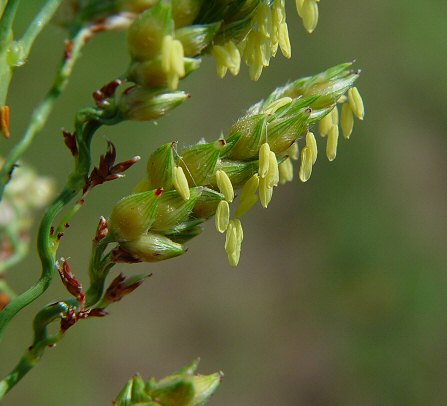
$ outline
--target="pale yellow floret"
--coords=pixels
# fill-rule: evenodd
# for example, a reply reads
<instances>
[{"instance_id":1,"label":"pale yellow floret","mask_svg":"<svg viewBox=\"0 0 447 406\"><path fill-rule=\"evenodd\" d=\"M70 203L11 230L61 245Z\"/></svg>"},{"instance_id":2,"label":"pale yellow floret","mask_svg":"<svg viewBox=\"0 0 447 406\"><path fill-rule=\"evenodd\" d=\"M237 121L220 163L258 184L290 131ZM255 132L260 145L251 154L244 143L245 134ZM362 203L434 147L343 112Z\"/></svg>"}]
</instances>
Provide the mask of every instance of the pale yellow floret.
<instances>
[{"instance_id":1,"label":"pale yellow floret","mask_svg":"<svg viewBox=\"0 0 447 406\"><path fill-rule=\"evenodd\" d=\"M258 197L256 193L259 185L259 175L255 174L245 183L241 191L239 199L239 205L235 213L236 217L240 217L250 210L254 206L258 200Z\"/></svg>"},{"instance_id":2,"label":"pale yellow floret","mask_svg":"<svg viewBox=\"0 0 447 406\"><path fill-rule=\"evenodd\" d=\"M223 200L219 202L216 212L215 219L216 228L220 233L224 233L225 232L227 228L229 223L230 211L228 202L224 200Z\"/></svg>"},{"instance_id":3,"label":"pale yellow floret","mask_svg":"<svg viewBox=\"0 0 447 406\"><path fill-rule=\"evenodd\" d=\"M270 8L271 7L264 3L258 6L256 10L256 14L255 15L254 20L258 27L258 31L266 37L269 38L271 34L272 30L272 13Z\"/></svg>"},{"instance_id":4,"label":"pale yellow floret","mask_svg":"<svg viewBox=\"0 0 447 406\"><path fill-rule=\"evenodd\" d=\"M319 13L318 12L318 6L316 0L304 0L301 8L301 12L300 16L301 16L303 20L303 24L306 30L310 33L312 33L316 27L318 22Z\"/></svg>"},{"instance_id":5,"label":"pale yellow floret","mask_svg":"<svg viewBox=\"0 0 447 406\"><path fill-rule=\"evenodd\" d=\"M326 149L326 154L329 161L333 161L336 157L339 134L339 130L337 125L333 125L328 134Z\"/></svg>"},{"instance_id":6,"label":"pale yellow floret","mask_svg":"<svg viewBox=\"0 0 447 406\"><path fill-rule=\"evenodd\" d=\"M228 70L228 66L231 62L231 58L227 50L224 46L218 45L216 45L212 47L211 53L214 58L216 62L216 67L217 73L220 78L223 78L226 74Z\"/></svg>"},{"instance_id":7,"label":"pale yellow floret","mask_svg":"<svg viewBox=\"0 0 447 406\"><path fill-rule=\"evenodd\" d=\"M320 120L319 127L319 132L322 137L326 137L329 132L329 131L333 124L332 117L332 113L330 112Z\"/></svg>"},{"instance_id":8,"label":"pale yellow floret","mask_svg":"<svg viewBox=\"0 0 447 406\"><path fill-rule=\"evenodd\" d=\"M299 148L297 142L295 142L286 150L285 154L289 156L290 158L294 160L298 160L299 158Z\"/></svg>"},{"instance_id":9,"label":"pale yellow floret","mask_svg":"<svg viewBox=\"0 0 447 406\"><path fill-rule=\"evenodd\" d=\"M314 135L312 132L308 132L306 135L306 147L309 147L310 150L312 155L312 165L315 164L317 157L318 151L317 147L317 143Z\"/></svg>"},{"instance_id":10,"label":"pale yellow floret","mask_svg":"<svg viewBox=\"0 0 447 406\"><path fill-rule=\"evenodd\" d=\"M247 65L249 69L250 78L255 81L258 80L262 72L264 66L267 66L271 55L271 47L269 39L263 36L262 34L255 30L252 30L249 34L247 38L244 50L244 60Z\"/></svg>"},{"instance_id":11,"label":"pale yellow floret","mask_svg":"<svg viewBox=\"0 0 447 406\"><path fill-rule=\"evenodd\" d=\"M338 109L336 105L331 112L330 115L331 113L332 124L334 125L338 125L339 123L339 118Z\"/></svg>"},{"instance_id":12,"label":"pale yellow floret","mask_svg":"<svg viewBox=\"0 0 447 406\"><path fill-rule=\"evenodd\" d=\"M226 251L229 255L233 253L237 248L237 238L236 229L234 225L233 221L230 221L226 231L225 249Z\"/></svg>"},{"instance_id":13,"label":"pale yellow floret","mask_svg":"<svg viewBox=\"0 0 447 406\"><path fill-rule=\"evenodd\" d=\"M240 258L241 246L243 238L243 231L241 223L239 219L234 219L230 221L227 230L225 247L230 265L234 267L238 264Z\"/></svg>"},{"instance_id":14,"label":"pale yellow floret","mask_svg":"<svg viewBox=\"0 0 447 406\"><path fill-rule=\"evenodd\" d=\"M217 185L220 191L224 196L226 201L231 202L234 200L234 189L230 179L227 174L223 171L222 170L218 170L217 172L216 170L216 179Z\"/></svg>"},{"instance_id":15,"label":"pale yellow floret","mask_svg":"<svg viewBox=\"0 0 447 406\"><path fill-rule=\"evenodd\" d=\"M280 182L281 184L285 184L287 182L291 182L293 179L293 165L290 158L288 158L279 164L279 174Z\"/></svg>"},{"instance_id":16,"label":"pale yellow floret","mask_svg":"<svg viewBox=\"0 0 447 406\"><path fill-rule=\"evenodd\" d=\"M273 57L276 55L279 44L279 37L280 27L282 23L286 20L284 0L275 0L272 7L272 41L271 48Z\"/></svg>"},{"instance_id":17,"label":"pale yellow floret","mask_svg":"<svg viewBox=\"0 0 447 406\"><path fill-rule=\"evenodd\" d=\"M291 103L292 102L292 98L288 97L282 97L272 102L267 106L264 109L264 113L268 115L274 114L278 109L282 107Z\"/></svg>"},{"instance_id":18,"label":"pale yellow floret","mask_svg":"<svg viewBox=\"0 0 447 406\"><path fill-rule=\"evenodd\" d=\"M240 68L241 60L241 56L239 50L233 41L229 41L225 44L225 48L229 56L229 61L228 70L229 68L231 74L234 76L238 75Z\"/></svg>"},{"instance_id":19,"label":"pale yellow floret","mask_svg":"<svg viewBox=\"0 0 447 406\"><path fill-rule=\"evenodd\" d=\"M307 146L302 149L301 154L301 163L299 173L299 177L302 182L306 182L310 177L312 172L312 153L309 148Z\"/></svg>"},{"instance_id":20,"label":"pale yellow floret","mask_svg":"<svg viewBox=\"0 0 447 406\"><path fill-rule=\"evenodd\" d=\"M347 102L348 99L346 95L342 95L342 97L341 95L337 101L337 103L342 104L346 102Z\"/></svg>"},{"instance_id":21,"label":"pale yellow floret","mask_svg":"<svg viewBox=\"0 0 447 406\"><path fill-rule=\"evenodd\" d=\"M279 182L279 170L276 155L273 151L270 151L269 156L269 167L268 172L266 176L267 183L269 187L277 186Z\"/></svg>"},{"instance_id":22,"label":"pale yellow floret","mask_svg":"<svg viewBox=\"0 0 447 406\"><path fill-rule=\"evenodd\" d=\"M254 174L244 185L242 189L241 194L240 196L241 200L246 196L252 195L256 193L259 186L259 176L258 174Z\"/></svg>"},{"instance_id":23,"label":"pale yellow floret","mask_svg":"<svg viewBox=\"0 0 447 406\"><path fill-rule=\"evenodd\" d=\"M180 195L184 200L189 200L190 196L190 191L188 182L183 170L182 167L177 166L173 168L173 183L174 187Z\"/></svg>"},{"instance_id":24,"label":"pale yellow floret","mask_svg":"<svg viewBox=\"0 0 447 406\"><path fill-rule=\"evenodd\" d=\"M259 199L258 195L256 194L251 194L240 200L239 206L237 208L235 214L235 216L239 218L243 216L246 213L256 204Z\"/></svg>"},{"instance_id":25,"label":"pale yellow floret","mask_svg":"<svg viewBox=\"0 0 447 406\"><path fill-rule=\"evenodd\" d=\"M363 120L364 116L364 106L363 101L359 92L357 88L353 87L348 90L348 96L349 104L352 110L355 115L359 120Z\"/></svg>"},{"instance_id":26,"label":"pale yellow floret","mask_svg":"<svg viewBox=\"0 0 447 406\"><path fill-rule=\"evenodd\" d=\"M259 196L261 203L261 205L265 208L267 208L271 200L273 192L273 187L269 186L268 182L266 178L262 178L260 179L259 188Z\"/></svg>"},{"instance_id":27,"label":"pale yellow floret","mask_svg":"<svg viewBox=\"0 0 447 406\"><path fill-rule=\"evenodd\" d=\"M265 178L267 175L269 169L270 157L270 148L268 143L265 143L261 145L259 152L259 166L258 173L260 177L261 178Z\"/></svg>"},{"instance_id":28,"label":"pale yellow floret","mask_svg":"<svg viewBox=\"0 0 447 406\"><path fill-rule=\"evenodd\" d=\"M281 51L284 56L285 57L289 59L291 58L291 47L287 24L288 23L284 22L280 24L278 40Z\"/></svg>"},{"instance_id":29,"label":"pale yellow floret","mask_svg":"<svg viewBox=\"0 0 447 406\"><path fill-rule=\"evenodd\" d=\"M304 0L296 0L296 6L297 12L300 17L302 17L302 11Z\"/></svg>"},{"instance_id":30,"label":"pale yellow floret","mask_svg":"<svg viewBox=\"0 0 447 406\"><path fill-rule=\"evenodd\" d=\"M345 139L349 139L353 129L354 123L354 116L350 106L348 103L344 103L346 104L343 104L341 112L340 121L342 132Z\"/></svg>"},{"instance_id":31,"label":"pale yellow floret","mask_svg":"<svg viewBox=\"0 0 447 406\"><path fill-rule=\"evenodd\" d=\"M162 45L161 56L161 65L163 70L166 74L167 78L168 86L171 90L175 90L178 86L179 78L183 77L185 76L184 59L184 52L182 43L180 41L176 40L170 35L166 35L163 39Z\"/></svg>"}]
</instances>

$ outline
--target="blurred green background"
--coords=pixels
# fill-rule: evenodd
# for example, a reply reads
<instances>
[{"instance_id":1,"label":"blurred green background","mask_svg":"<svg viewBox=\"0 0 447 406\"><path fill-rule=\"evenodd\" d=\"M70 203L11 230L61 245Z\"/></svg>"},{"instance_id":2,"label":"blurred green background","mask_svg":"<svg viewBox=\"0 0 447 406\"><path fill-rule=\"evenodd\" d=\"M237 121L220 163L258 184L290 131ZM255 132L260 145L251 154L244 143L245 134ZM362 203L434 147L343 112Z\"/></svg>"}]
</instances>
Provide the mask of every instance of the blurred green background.
<instances>
[{"instance_id":1,"label":"blurred green background","mask_svg":"<svg viewBox=\"0 0 447 406\"><path fill-rule=\"evenodd\" d=\"M33 405L108 405L133 373L160 378L201 356L200 372L225 371L224 383L210 404L217 406L318 405L447 405L447 226L446 203L447 144L446 133L447 3L443 0L320 1L320 23L312 35L306 34L290 0L287 4L293 59L275 58L257 83L250 82L245 67L238 77L216 78L214 62L205 58L202 69L181 83L192 95L192 99L156 124L126 123L102 130L95 141L95 156L103 152L108 138L116 144L120 160L138 154L145 158L160 144L176 139L185 146L202 138L212 139L228 129L247 107L287 80L318 72L330 66L356 58L363 72L357 84L366 104L365 122L357 122L350 141L340 140L337 159L330 164L324 156L324 142L310 181L303 184L298 180L277 189L268 210L254 209L244 219L245 237L241 261L236 270L227 264L223 238L210 221L205 232L190 243L187 255L163 263L116 267L127 273L153 272L153 276L132 295L110 309L110 317L80 322L6 398L4 406ZM61 186L73 163L62 141L60 127L71 128L74 111L91 103L91 92L122 72L128 64L124 34L102 34L87 46L70 84L45 129L25 157L41 174L53 174ZM64 32L52 25L40 37L27 65L16 72L10 96L13 139L23 132L33 107L48 88L63 49ZM60 253L70 258L74 272L85 280L90 244L100 214L107 216L116 200L128 193L146 170L143 162L130 170L126 178L96 189L66 235ZM66 296L57 280L52 288L13 322L0 348L0 373L8 372L31 341L31 316L44 304ZM34 249L27 260L7 274L11 285L20 292L36 280L39 270ZM23 1L17 30L23 29L43 1Z\"/></svg>"}]
</instances>

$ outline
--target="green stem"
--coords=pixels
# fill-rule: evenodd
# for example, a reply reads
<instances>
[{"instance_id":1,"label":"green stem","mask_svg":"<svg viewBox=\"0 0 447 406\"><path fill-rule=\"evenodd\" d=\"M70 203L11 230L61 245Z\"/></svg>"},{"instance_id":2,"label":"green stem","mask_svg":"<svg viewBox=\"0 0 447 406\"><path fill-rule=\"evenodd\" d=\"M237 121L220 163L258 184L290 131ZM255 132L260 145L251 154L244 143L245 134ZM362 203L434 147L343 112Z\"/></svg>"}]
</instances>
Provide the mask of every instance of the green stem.
<instances>
[{"instance_id":1,"label":"green stem","mask_svg":"<svg viewBox=\"0 0 447 406\"><path fill-rule=\"evenodd\" d=\"M60 95L66 87L74 66L80 55L82 47L84 46L90 34L90 30L86 28L79 31L72 39L72 48L71 52L65 55L57 72L55 79L51 88L45 97L36 108L33 113L28 127L22 138L11 151L5 161L3 166L0 171L0 201L2 197L4 189L9 180L10 174L14 164L21 157L31 144L35 137L42 129L55 105L55 103Z\"/></svg>"},{"instance_id":2,"label":"green stem","mask_svg":"<svg viewBox=\"0 0 447 406\"><path fill-rule=\"evenodd\" d=\"M60 194L53 202L46 211L39 227L37 245L42 267L41 275L36 284L10 302L6 308L0 314L0 340L4 330L12 318L21 310L45 292L49 286L53 278L55 270L56 252L58 245L57 236L52 236L51 229L56 217L61 211L82 189L90 170L91 162L91 158L90 149L92 137L96 131L101 125L98 120L84 118L79 120L76 127L79 153L76 158L75 167L74 171L70 176L64 188Z\"/></svg>"},{"instance_id":3,"label":"green stem","mask_svg":"<svg viewBox=\"0 0 447 406\"><path fill-rule=\"evenodd\" d=\"M12 27L20 0L9 0L7 3L3 13L1 17L0 24L0 47L10 38L11 30L12 32Z\"/></svg>"},{"instance_id":4,"label":"green stem","mask_svg":"<svg viewBox=\"0 0 447 406\"><path fill-rule=\"evenodd\" d=\"M33 344L26 351L16 366L0 383L0 400L40 361L47 347L60 341L65 336L61 332L53 336L48 336L48 325L59 318L67 312L70 307L75 307L79 305L76 299L71 298L64 301L49 305L44 308L36 315L33 323L34 329L34 337ZM99 242L94 241L93 244L91 258L89 267L90 281L90 286L86 295L86 303L87 309L99 301L103 293L105 281L108 274L114 263L104 260L103 255L105 250L109 243L109 238L106 238Z\"/></svg>"},{"instance_id":5,"label":"green stem","mask_svg":"<svg viewBox=\"0 0 447 406\"><path fill-rule=\"evenodd\" d=\"M53 336L48 335L47 327L50 323L59 318L61 314L66 313L68 307L65 303L59 302L48 306L37 314L33 322L34 328L34 338L33 343L26 351L16 366L0 383L0 402L8 392L35 366L36 366L42 357L47 347L55 344L63 338L63 334L59 333Z\"/></svg>"},{"instance_id":6,"label":"green stem","mask_svg":"<svg viewBox=\"0 0 447 406\"><path fill-rule=\"evenodd\" d=\"M48 0L39 12L31 23L27 30L20 41L22 47L22 51L20 56L23 58L22 63L26 62L26 60L31 50L33 44L35 40L42 30L50 21L54 15L63 0Z\"/></svg>"}]
</instances>

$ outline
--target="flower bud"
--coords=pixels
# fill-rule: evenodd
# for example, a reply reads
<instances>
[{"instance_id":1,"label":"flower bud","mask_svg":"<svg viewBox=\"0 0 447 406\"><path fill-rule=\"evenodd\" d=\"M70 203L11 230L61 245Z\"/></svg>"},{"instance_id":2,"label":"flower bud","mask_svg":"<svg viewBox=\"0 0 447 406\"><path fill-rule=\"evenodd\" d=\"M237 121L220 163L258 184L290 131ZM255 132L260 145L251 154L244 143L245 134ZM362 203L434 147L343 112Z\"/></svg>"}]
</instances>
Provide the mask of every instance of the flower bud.
<instances>
[{"instance_id":1,"label":"flower bud","mask_svg":"<svg viewBox=\"0 0 447 406\"><path fill-rule=\"evenodd\" d=\"M175 143L169 143L163 145L150 155L147 164L147 189L164 188L165 190L169 190L173 188L172 180L172 175L175 164L174 159L174 152L173 150Z\"/></svg>"},{"instance_id":2,"label":"flower bud","mask_svg":"<svg viewBox=\"0 0 447 406\"><path fill-rule=\"evenodd\" d=\"M197 406L205 404L215 392L219 386L222 379L223 375L222 373L215 373L210 375L197 375L192 377L192 381L194 388L194 396L193 401L191 406Z\"/></svg>"},{"instance_id":3,"label":"flower bud","mask_svg":"<svg viewBox=\"0 0 447 406\"><path fill-rule=\"evenodd\" d=\"M126 90L119 98L119 109L124 118L130 120L143 121L156 120L160 118L168 112L182 103L189 98L188 94L182 91L172 92L154 92L139 86L135 86Z\"/></svg>"},{"instance_id":4,"label":"flower bud","mask_svg":"<svg viewBox=\"0 0 447 406\"><path fill-rule=\"evenodd\" d=\"M172 258L180 255L185 252L183 245L179 244L164 236L152 233L148 233L142 235L136 239L131 241L121 243L120 246L127 251L133 256L147 262L156 262Z\"/></svg>"},{"instance_id":5,"label":"flower bud","mask_svg":"<svg viewBox=\"0 0 447 406\"><path fill-rule=\"evenodd\" d=\"M215 168L220 152L218 147L213 143L207 143L203 144L197 144L184 149L178 164L183 168L188 180L190 184L197 184L199 185L208 184L214 172Z\"/></svg>"},{"instance_id":6,"label":"flower bud","mask_svg":"<svg viewBox=\"0 0 447 406\"><path fill-rule=\"evenodd\" d=\"M220 27L221 23L217 21L217 23L202 25L194 25L181 28L175 31L175 38L181 42L183 46L185 56L190 57L194 57L200 55L205 48L209 46Z\"/></svg>"},{"instance_id":7,"label":"flower bud","mask_svg":"<svg viewBox=\"0 0 447 406\"><path fill-rule=\"evenodd\" d=\"M165 406L191 406L194 398L194 386L192 382L191 377L185 376L172 375L159 381L160 382L154 384L154 387L151 392L151 396L158 401L159 404Z\"/></svg>"},{"instance_id":8,"label":"flower bud","mask_svg":"<svg viewBox=\"0 0 447 406\"><path fill-rule=\"evenodd\" d=\"M163 193L158 202L158 208L156 218L150 229L151 232L155 232L163 234L171 234L175 232L180 224L185 222L188 220L195 205L202 192L203 187L195 187L190 189L190 198L186 200L175 190L173 190Z\"/></svg>"},{"instance_id":9,"label":"flower bud","mask_svg":"<svg viewBox=\"0 0 447 406\"><path fill-rule=\"evenodd\" d=\"M207 219L215 214L218 206L221 201L225 199L223 194L216 191L212 189L204 187L206 188L202 188L202 192L197 201L193 209L193 214L196 218Z\"/></svg>"},{"instance_id":10,"label":"flower bud","mask_svg":"<svg viewBox=\"0 0 447 406\"><path fill-rule=\"evenodd\" d=\"M116 204L112 211L109 222L109 228L112 235L117 241L127 241L132 240L138 237L142 234L146 232L155 220L158 204L158 199L161 193L160 189L145 192L133 194L122 199Z\"/></svg>"},{"instance_id":11,"label":"flower bud","mask_svg":"<svg viewBox=\"0 0 447 406\"><path fill-rule=\"evenodd\" d=\"M172 0L172 13L176 28L177 27L181 27L189 25L193 23L197 16L200 10L203 0Z\"/></svg>"},{"instance_id":12,"label":"flower bud","mask_svg":"<svg viewBox=\"0 0 447 406\"><path fill-rule=\"evenodd\" d=\"M142 61L151 59L158 55L161 51L164 37L173 32L173 23L170 2L159 1L157 5L147 10L141 14L139 16L130 27L128 31L128 45L130 53L133 59Z\"/></svg>"},{"instance_id":13,"label":"flower bud","mask_svg":"<svg viewBox=\"0 0 447 406\"><path fill-rule=\"evenodd\" d=\"M231 159L240 160L247 160L255 158L259 155L259 150L264 139L267 123L267 117L263 114L248 115L239 120L231 127L228 142L229 143L235 142L234 147L230 150L228 155ZM270 140L270 133L269 135L269 142Z\"/></svg>"}]
</instances>

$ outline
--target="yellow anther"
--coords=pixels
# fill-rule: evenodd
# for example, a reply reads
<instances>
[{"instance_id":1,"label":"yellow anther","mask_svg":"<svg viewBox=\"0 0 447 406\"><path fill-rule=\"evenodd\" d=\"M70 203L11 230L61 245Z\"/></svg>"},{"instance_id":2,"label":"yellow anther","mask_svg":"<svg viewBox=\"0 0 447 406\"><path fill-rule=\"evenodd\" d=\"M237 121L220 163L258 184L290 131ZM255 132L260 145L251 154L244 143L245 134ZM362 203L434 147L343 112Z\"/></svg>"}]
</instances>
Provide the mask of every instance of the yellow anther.
<instances>
[{"instance_id":1,"label":"yellow anther","mask_svg":"<svg viewBox=\"0 0 447 406\"><path fill-rule=\"evenodd\" d=\"M329 131L333 124L332 119L332 114L330 111L327 115L322 118L319 124L319 132L322 137L325 137L329 132Z\"/></svg>"},{"instance_id":2,"label":"yellow anther","mask_svg":"<svg viewBox=\"0 0 447 406\"><path fill-rule=\"evenodd\" d=\"M190 196L190 191L188 182L183 170L182 167L177 166L173 168L173 179L172 179L174 187L180 195L184 200L189 200Z\"/></svg>"},{"instance_id":3,"label":"yellow anther","mask_svg":"<svg viewBox=\"0 0 447 406\"><path fill-rule=\"evenodd\" d=\"M259 152L259 167L258 171L260 178L265 178L267 175L269 169L270 155L270 148L268 143L265 143L261 145Z\"/></svg>"},{"instance_id":4,"label":"yellow anther","mask_svg":"<svg viewBox=\"0 0 447 406\"><path fill-rule=\"evenodd\" d=\"M342 104L348 101L348 99L346 95L342 95L342 97L341 95L337 101L337 103Z\"/></svg>"},{"instance_id":5,"label":"yellow anther","mask_svg":"<svg viewBox=\"0 0 447 406\"><path fill-rule=\"evenodd\" d=\"M256 204L259 199L257 194L251 194L240 200L239 206L237 208L235 214L235 216L239 218L243 216L246 213Z\"/></svg>"},{"instance_id":6,"label":"yellow anther","mask_svg":"<svg viewBox=\"0 0 447 406\"><path fill-rule=\"evenodd\" d=\"M284 184L293 180L293 166L290 158L288 158L279 164L279 172L280 184Z\"/></svg>"},{"instance_id":7,"label":"yellow anther","mask_svg":"<svg viewBox=\"0 0 447 406\"><path fill-rule=\"evenodd\" d=\"M328 136L326 148L326 154L329 161L333 161L335 159L337 151L337 146L338 142L339 132L338 126L334 125L333 125L328 134Z\"/></svg>"},{"instance_id":8,"label":"yellow anther","mask_svg":"<svg viewBox=\"0 0 447 406\"><path fill-rule=\"evenodd\" d=\"M353 87L348 90L348 96L349 104L353 112L358 119L363 120L364 116L364 106L363 101L359 92L357 88Z\"/></svg>"},{"instance_id":9,"label":"yellow anther","mask_svg":"<svg viewBox=\"0 0 447 406\"><path fill-rule=\"evenodd\" d=\"M308 148L307 146L302 149L301 154L301 163L299 173L299 177L302 182L306 182L310 177L312 172L312 151L311 153L309 146Z\"/></svg>"},{"instance_id":10,"label":"yellow anther","mask_svg":"<svg viewBox=\"0 0 447 406\"><path fill-rule=\"evenodd\" d=\"M244 185L241 192L240 198L241 200L246 196L247 196L255 194L259 186L259 176L258 174L254 174Z\"/></svg>"},{"instance_id":11,"label":"yellow anther","mask_svg":"<svg viewBox=\"0 0 447 406\"><path fill-rule=\"evenodd\" d=\"M302 11L304 0L296 0L296 6L297 12L300 17L302 17Z\"/></svg>"},{"instance_id":12,"label":"yellow anther","mask_svg":"<svg viewBox=\"0 0 447 406\"><path fill-rule=\"evenodd\" d=\"M288 97L283 97L281 98L276 100L272 102L267 106L264 109L264 113L268 115L270 115L274 113L280 108L291 103L292 102L292 98Z\"/></svg>"},{"instance_id":13,"label":"yellow anther","mask_svg":"<svg viewBox=\"0 0 447 406\"><path fill-rule=\"evenodd\" d=\"M319 13L318 12L318 6L316 0L304 0L301 7L301 12L300 16L302 17L304 26L306 30L310 33L312 33L316 27L318 22Z\"/></svg>"},{"instance_id":14,"label":"yellow anther","mask_svg":"<svg viewBox=\"0 0 447 406\"><path fill-rule=\"evenodd\" d=\"M228 69L228 67L231 62L231 57L227 50L224 46L218 45L214 45L211 51L212 56L215 58L216 64L217 73L220 78L224 77Z\"/></svg>"},{"instance_id":15,"label":"yellow anther","mask_svg":"<svg viewBox=\"0 0 447 406\"><path fill-rule=\"evenodd\" d=\"M349 139L353 129L354 123L354 116L350 106L348 103L344 103L342 107L340 121L343 135L345 139Z\"/></svg>"},{"instance_id":16,"label":"yellow anther","mask_svg":"<svg viewBox=\"0 0 447 406\"><path fill-rule=\"evenodd\" d=\"M233 221L230 221L226 231L225 249L228 254L229 254L235 251L237 247L237 241L238 241L235 227Z\"/></svg>"},{"instance_id":17,"label":"yellow anther","mask_svg":"<svg viewBox=\"0 0 447 406\"><path fill-rule=\"evenodd\" d=\"M267 183L269 187L277 186L279 182L279 172L277 159L275 153L272 151L270 151L269 156L269 167L268 172L266 176Z\"/></svg>"},{"instance_id":18,"label":"yellow anther","mask_svg":"<svg viewBox=\"0 0 447 406\"><path fill-rule=\"evenodd\" d=\"M260 179L259 188L259 196L261 203L261 205L265 208L267 208L271 200L273 192L273 187L269 186L266 178L262 178Z\"/></svg>"},{"instance_id":19,"label":"yellow anther","mask_svg":"<svg viewBox=\"0 0 447 406\"><path fill-rule=\"evenodd\" d=\"M270 37L272 30L272 13L269 5L263 3L258 6L256 10L256 14L255 15L254 20L257 24L259 32L264 36L268 38Z\"/></svg>"},{"instance_id":20,"label":"yellow anther","mask_svg":"<svg viewBox=\"0 0 447 406\"><path fill-rule=\"evenodd\" d=\"M162 45L161 56L161 63L163 71L166 73L167 77L168 86L171 90L175 90L178 86L179 78L183 77L185 76L184 61L184 55L183 46L181 42L177 40L173 39L172 35L166 35L163 39Z\"/></svg>"},{"instance_id":21,"label":"yellow anther","mask_svg":"<svg viewBox=\"0 0 447 406\"><path fill-rule=\"evenodd\" d=\"M280 24L279 31L278 40L281 51L284 56L285 57L289 59L291 58L291 46L289 36L287 23L285 22L284 22Z\"/></svg>"},{"instance_id":22,"label":"yellow anther","mask_svg":"<svg viewBox=\"0 0 447 406\"><path fill-rule=\"evenodd\" d=\"M216 179L217 185L220 191L224 196L226 201L231 202L234 200L234 191L233 186L230 179L227 174L223 171L222 170L218 170L217 172L216 170Z\"/></svg>"},{"instance_id":23,"label":"yellow anther","mask_svg":"<svg viewBox=\"0 0 447 406\"><path fill-rule=\"evenodd\" d=\"M216 229L221 233L225 232L228 226L229 222L230 211L228 202L223 200L219 202L216 212L215 219Z\"/></svg>"},{"instance_id":24,"label":"yellow anther","mask_svg":"<svg viewBox=\"0 0 447 406\"><path fill-rule=\"evenodd\" d=\"M314 135L312 132L308 132L306 135L306 148L307 146L310 150L312 155L312 165L315 164L315 160L316 162L318 152L317 147L317 143Z\"/></svg>"},{"instance_id":25,"label":"yellow anther","mask_svg":"<svg viewBox=\"0 0 447 406\"><path fill-rule=\"evenodd\" d=\"M333 125L337 125L339 124L339 120L338 109L336 105L331 112L330 114L331 114L332 123Z\"/></svg>"},{"instance_id":26,"label":"yellow anther","mask_svg":"<svg viewBox=\"0 0 447 406\"><path fill-rule=\"evenodd\" d=\"M295 141L286 151L285 154L289 156L290 158L294 160L298 160L299 158L299 150L298 145Z\"/></svg>"},{"instance_id":27,"label":"yellow anther","mask_svg":"<svg viewBox=\"0 0 447 406\"><path fill-rule=\"evenodd\" d=\"M243 232L241 223L239 219L234 219L230 221L227 229L225 247L230 265L234 267L238 264L240 257L241 248L241 244L243 239Z\"/></svg>"},{"instance_id":28,"label":"yellow anther","mask_svg":"<svg viewBox=\"0 0 447 406\"><path fill-rule=\"evenodd\" d=\"M240 217L250 210L254 206L258 200L258 196L256 194L259 184L259 175L255 174L245 183L242 189L239 200L239 205L235 213L236 217Z\"/></svg>"},{"instance_id":29,"label":"yellow anther","mask_svg":"<svg viewBox=\"0 0 447 406\"><path fill-rule=\"evenodd\" d=\"M239 50L233 41L229 41L225 44L225 48L229 56L229 61L228 70L229 68L231 74L234 76L238 75L240 68L241 60L241 56Z\"/></svg>"}]
</instances>

